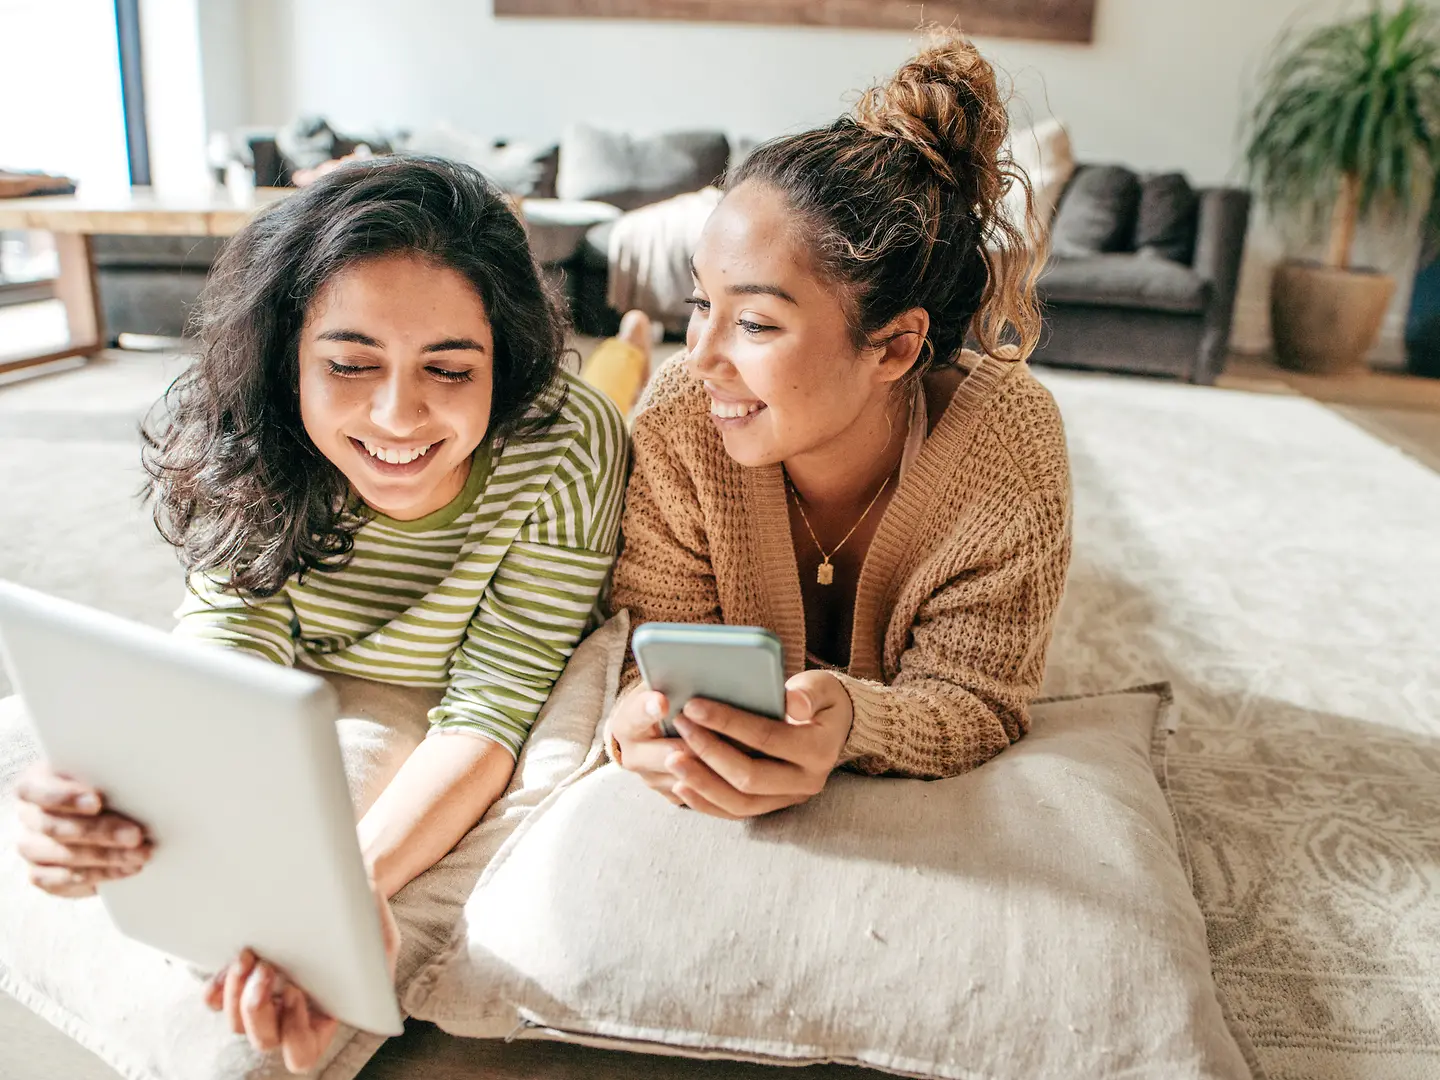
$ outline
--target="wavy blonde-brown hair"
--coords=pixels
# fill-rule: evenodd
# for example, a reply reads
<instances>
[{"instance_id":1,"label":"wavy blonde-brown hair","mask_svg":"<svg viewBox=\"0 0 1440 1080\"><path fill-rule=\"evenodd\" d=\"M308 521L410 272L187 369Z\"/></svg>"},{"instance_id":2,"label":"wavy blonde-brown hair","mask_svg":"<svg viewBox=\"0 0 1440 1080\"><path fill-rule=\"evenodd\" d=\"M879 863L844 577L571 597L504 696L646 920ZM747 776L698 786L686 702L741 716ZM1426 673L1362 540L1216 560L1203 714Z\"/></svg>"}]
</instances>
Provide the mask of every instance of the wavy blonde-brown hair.
<instances>
[{"instance_id":1,"label":"wavy blonde-brown hair","mask_svg":"<svg viewBox=\"0 0 1440 1080\"><path fill-rule=\"evenodd\" d=\"M822 279L840 286L856 348L876 345L878 332L901 313L920 306L930 315L930 326L914 375L934 365L953 364L970 337L985 354L1004 359L1028 358L1040 339L1041 317L1034 286L1046 254L1028 178L1012 161L1007 145L1008 117L993 68L961 32L948 30L933 32L931 44L902 66L888 82L865 91L852 113L826 127L769 141L754 150L726 180L730 190L752 180L778 189L797 214L798 236ZM1013 184L1025 193L1025 220L1011 220L1004 205Z\"/></svg>"}]
</instances>

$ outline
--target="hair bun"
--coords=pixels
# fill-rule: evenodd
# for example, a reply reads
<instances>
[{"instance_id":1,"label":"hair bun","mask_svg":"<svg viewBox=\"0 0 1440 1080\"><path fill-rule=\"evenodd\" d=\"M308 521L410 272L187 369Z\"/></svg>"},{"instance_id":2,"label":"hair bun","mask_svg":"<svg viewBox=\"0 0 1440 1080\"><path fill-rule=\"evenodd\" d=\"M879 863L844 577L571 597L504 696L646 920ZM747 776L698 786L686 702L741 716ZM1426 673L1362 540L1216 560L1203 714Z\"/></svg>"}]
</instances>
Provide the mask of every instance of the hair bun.
<instances>
[{"instance_id":1,"label":"hair bun","mask_svg":"<svg viewBox=\"0 0 1440 1080\"><path fill-rule=\"evenodd\" d=\"M929 45L897 70L888 83L870 88L861 98L853 112L854 123L876 136L901 141L917 150L946 182L969 187L977 178L980 182L970 194L972 201L993 203L1005 185L999 176L1008 128L1008 117L998 89L995 71L974 45L957 30L935 32Z\"/></svg>"},{"instance_id":2,"label":"hair bun","mask_svg":"<svg viewBox=\"0 0 1440 1080\"><path fill-rule=\"evenodd\" d=\"M953 30L940 32L890 79L864 93L850 114L820 128L772 140L754 149L726 179L732 191L752 182L778 191L800 224L794 239L807 256L818 278L838 291L856 348L872 347L885 338L897 316L920 307L929 314L928 360L916 360L918 372L934 363L951 364L969 337L989 356L1028 356L1039 341L1042 325L1035 287L1046 249L1025 173L1014 165L1007 146L1008 118L993 68L964 36ZM1011 221L1003 200L1017 185L1026 205L1025 222Z\"/></svg>"}]
</instances>

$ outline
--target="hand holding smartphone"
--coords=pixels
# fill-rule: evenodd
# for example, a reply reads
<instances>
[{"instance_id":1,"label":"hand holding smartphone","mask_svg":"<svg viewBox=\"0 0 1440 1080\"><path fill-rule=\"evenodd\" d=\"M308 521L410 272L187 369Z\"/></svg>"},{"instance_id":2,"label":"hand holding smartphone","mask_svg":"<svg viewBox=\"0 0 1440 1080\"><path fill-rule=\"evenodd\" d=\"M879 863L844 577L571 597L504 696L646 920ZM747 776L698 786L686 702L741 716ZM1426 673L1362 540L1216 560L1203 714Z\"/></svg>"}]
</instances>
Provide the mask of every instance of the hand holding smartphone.
<instances>
[{"instance_id":1,"label":"hand holding smartphone","mask_svg":"<svg viewBox=\"0 0 1440 1080\"><path fill-rule=\"evenodd\" d=\"M635 630L632 645L641 674L649 688L666 695L671 712L660 721L661 732L668 738L680 737L673 720L691 698L708 699L779 721L785 718L785 682L782 644L776 635L762 628L705 624L647 623Z\"/></svg>"}]
</instances>

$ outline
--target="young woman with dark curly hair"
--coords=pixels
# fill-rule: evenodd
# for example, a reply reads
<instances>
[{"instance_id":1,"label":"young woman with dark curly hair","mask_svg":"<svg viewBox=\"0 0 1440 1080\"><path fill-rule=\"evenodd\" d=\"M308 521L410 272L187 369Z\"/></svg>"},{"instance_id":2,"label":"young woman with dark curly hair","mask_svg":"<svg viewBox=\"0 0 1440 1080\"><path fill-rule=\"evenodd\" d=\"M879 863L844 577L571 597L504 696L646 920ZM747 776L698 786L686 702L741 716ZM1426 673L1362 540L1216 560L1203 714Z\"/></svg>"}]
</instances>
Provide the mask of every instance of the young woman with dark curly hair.
<instances>
[{"instance_id":1,"label":"young woman with dark curly hair","mask_svg":"<svg viewBox=\"0 0 1440 1080\"><path fill-rule=\"evenodd\" d=\"M786 649L787 724L711 702L691 701L676 722L683 738L662 738L663 696L644 687L633 664L607 728L612 757L674 803L722 817L751 817L801 802L819 792L836 766L917 777L950 776L979 765L1025 734L1071 550L1069 472L1056 405L1024 365L1041 329L1033 285L1041 257L1001 206L1010 184L1028 185L1004 151L1008 120L992 69L965 38L952 33L919 54L834 124L761 145L727 180L727 194L707 224L693 259L695 290L687 353L659 371L633 423L634 456L612 603L631 610L633 626L648 620L761 625L777 633Z\"/></svg>"},{"instance_id":2,"label":"young woman with dark curly hair","mask_svg":"<svg viewBox=\"0 0 1440 1080\"><path fill-rule=\"evenodd\" d=\"M561 371L565 325L533 259L522 224L502 196L469 167L428 159L383 158L343 166L254 220L224 248L202 298L199 358L165 395L165 418L146 449L157 524L189 568L190 595L179 613L178 634L280 663L435 691L430 732L366 812L359 825L360 845L383 900L448 853L506 789L520 745L591 618L614 559L629 450L622 416L605 396ZM138 872L149 854L139 825L103 811L100 794L41 767L23 785L21 850L38 885L60 895L89 895L97 882ZM275 972L247 956L211 994L264 1050L284 1040L288 1063L304 1068L328 1041L334 1022L310 1012L294 987L274 1013ZM242 1010L241 991L248 984L254 1000Z\"/></svg>"}]
</instances>

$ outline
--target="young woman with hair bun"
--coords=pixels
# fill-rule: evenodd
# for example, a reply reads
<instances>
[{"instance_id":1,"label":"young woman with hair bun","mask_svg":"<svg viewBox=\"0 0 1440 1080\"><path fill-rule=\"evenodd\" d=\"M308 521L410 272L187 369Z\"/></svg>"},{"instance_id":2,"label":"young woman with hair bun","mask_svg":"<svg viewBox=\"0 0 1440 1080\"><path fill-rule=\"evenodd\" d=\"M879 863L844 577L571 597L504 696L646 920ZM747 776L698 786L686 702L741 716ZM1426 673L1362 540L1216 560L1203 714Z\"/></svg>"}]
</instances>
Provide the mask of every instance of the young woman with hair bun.
<instances>
[{"instance_id":1,"label":"young woman with hair bun","mask_svg":"<svg viewBox=\"0 0 1440 1080\"><path fill-rule=\"evenodd\" d=\"M607 731L612 756L673 803L722 817L745 818L802 802L820 791L835 767L931 779L977 767L1025 735L1070 555L1070 480L1062 427L1055 403L1024 364L1041 332L1034 283L1043 254L1002 208L1011 184L1030 190L1006 153L1007 117L993 70L964 36L944 34L830 126L778 139L757 148L732 175L694 255L695 290L686 351L659 371L633 423L634 461L611 602L635 620L763 625L785 645L788 681L785 724L712 702L691 701L676 722L683 738L661 737L667 701L642 683L632 659Z\"/></svg>"}]
</instances>

